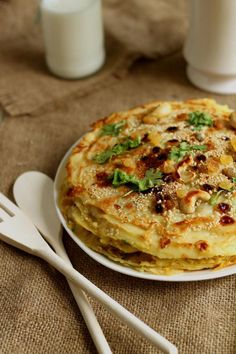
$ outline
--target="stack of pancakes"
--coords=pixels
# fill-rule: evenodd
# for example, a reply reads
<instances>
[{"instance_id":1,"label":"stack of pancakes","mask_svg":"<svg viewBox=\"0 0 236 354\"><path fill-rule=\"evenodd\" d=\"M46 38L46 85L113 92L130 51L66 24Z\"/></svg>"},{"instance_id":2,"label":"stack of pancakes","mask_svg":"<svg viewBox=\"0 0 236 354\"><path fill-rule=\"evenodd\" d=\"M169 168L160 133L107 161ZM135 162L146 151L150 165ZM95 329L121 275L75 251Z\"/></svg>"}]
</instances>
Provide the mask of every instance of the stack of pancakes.
<instances>
[{"instance_id":1,"label":"stack of pancakes","mask_svg":"<svg viewBox=\"0 0 236 354\"><path fill-rule=\"evenodd\" d=\"M60 205L69 226L87 246L115 261L138 270L158 274L172 274L182 271L224 267L236 262L236 113L224 105L220 105L210 99L200 99L183 102L168 102L158 101L126 111L112 114L94 124L91 131L85 135L74 149L68 161L66 178L62 187Z\"/></svg>"}]
</instances>

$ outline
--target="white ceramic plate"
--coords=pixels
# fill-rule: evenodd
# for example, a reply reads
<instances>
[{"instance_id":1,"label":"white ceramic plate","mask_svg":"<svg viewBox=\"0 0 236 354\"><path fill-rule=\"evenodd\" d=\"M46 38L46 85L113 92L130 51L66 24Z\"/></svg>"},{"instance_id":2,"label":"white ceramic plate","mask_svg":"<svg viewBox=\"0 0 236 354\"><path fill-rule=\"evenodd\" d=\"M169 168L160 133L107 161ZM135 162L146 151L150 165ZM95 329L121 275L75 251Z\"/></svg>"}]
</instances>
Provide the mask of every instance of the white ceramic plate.
<instances>
[{"instance_id":1,"label":"white ceramic plate","mask_svg":"<svg viewBox=\"0 0 236 354\"><path fill-rule=\"evenodd\" d=\"M208 270L185 272L175 275L170 276L156 275L150 273L137 271L125 266L119 264L94 251L89 248L69 229L63 216L58 205L58 198L61 185L65 175L65 166L73 148L79 143L80 138L68 151L62 160L58 168L55 179L54 186L54 196L56 207L56 209L62 224L68 233L81 249L85 252L92 258L101 264L115 271L131 276L146 279L153 280L174 282L177 281L197 281L202 280L213 279L222 277L230 275L236 273L236 265L231 266L218 270Z\"/></svg>"}]
</instances>

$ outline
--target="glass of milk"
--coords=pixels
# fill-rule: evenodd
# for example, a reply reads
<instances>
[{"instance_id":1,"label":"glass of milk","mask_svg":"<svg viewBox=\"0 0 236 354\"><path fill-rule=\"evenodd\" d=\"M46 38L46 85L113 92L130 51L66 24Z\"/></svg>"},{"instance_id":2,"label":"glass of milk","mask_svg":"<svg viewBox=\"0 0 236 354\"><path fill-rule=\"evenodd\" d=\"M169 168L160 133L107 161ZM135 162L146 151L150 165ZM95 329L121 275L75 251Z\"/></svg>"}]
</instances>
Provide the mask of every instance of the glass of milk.
<instances>
[{"instance_id":1,"label":"glass of milk","mask_svg":"<svg viewBox=\"0 0 236 354\"><path fill-rule=\"evenodd\" d=\"M205 90L222 94L229 94L236 93L236 0L189 0L190 4L190 20L188 33L184 48L184 56L188 63L187 74L191 82L197 86Z\"/></svg>"},{"instance_id":2,"label":"glass of milk","mask_svg":"<svg viewBox=\"0 0 236 354\"><path fill-rule=\"evenodd\" d=\"M70 79L82 78L95 72L101 68L105 60L104 40L104 36L101 5L101 0L42 0L40 5L41 11L43 33L46 53L46 60L48 67L52 73L60 77Z\"/></svg>"}]
</instances>

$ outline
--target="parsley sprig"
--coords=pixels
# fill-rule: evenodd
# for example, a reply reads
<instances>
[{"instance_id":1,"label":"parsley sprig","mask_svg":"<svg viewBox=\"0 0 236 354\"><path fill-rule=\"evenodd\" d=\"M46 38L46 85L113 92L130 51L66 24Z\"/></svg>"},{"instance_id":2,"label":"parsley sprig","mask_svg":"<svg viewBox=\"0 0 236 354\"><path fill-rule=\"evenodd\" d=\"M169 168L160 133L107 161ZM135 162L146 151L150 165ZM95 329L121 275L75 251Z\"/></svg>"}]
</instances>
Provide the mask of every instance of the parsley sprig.
<instances>
[{"instance_id":1,"label":"parsley sprig","mask_svg":"<svg viewBox=\"0 0 236 354\"><path fill-rule=\"evenodd\" d=\"M178 147L173 147L169 154L168 158L177 162L181 161L185 156L195 151L206 151L207 147L206 145L191 145L188 143L184 141L183 143L182 141Z\"/></svg>"},{"instance_id":2,"label":"parsley sprig","mask_svg":"<svg viewBox=\"0 0 236 354\"><path fill-rule=\"evenodd\" d=\"M144 178L140 179L138 179L138 177L134 175L130 175L123 171L119 169L115 169L114 173L111 178L112 180L112 184L114 187L118 187L122 185L129 185L131 189L141 192L145 191L155 186L159 185L163 183L162 178L163 175L160 170L156 170L152 169L147 170Z\"/></svg>"},{"instance_id":3,"label":"parsley sprig","mask_svg":"<svg viewBox=\"0 0 236 354\"><path fill-rule=\"evenodd\" d=\"M213 125L213 121L211 117L208 113L197 111L189 113L189 117L188 122L189 124L194 126L194 130L200 130L204 127L207 126L211 127Z\"/></svg>"},{"instance_id":4,"label":"parsley sprig","mask_svg":"<svg viewBox=\"0 0 236 354\"><path fill-rule=\"evenodd\" d=\"M125 121L123 120L116 123L104 125L101 130L100 136L104 136L108 135L113 136L117 136L119 135L121 130L125 124Z\"/></svg>"},{"instance_id":5,"label":"parsley sprig","mask_svg":"<svg viewBox=\"0 0 236 354\"><path fill-rule=\"evenodd\" d=\"M114 145L113 147L104 151L100 153L95 155L94 159L97 163L102 164L113 157L121 154L131 149L138 147L141 143L141 137L137 137L137 138L133 140L129 138L122 142L122 143Z\"/></svg>"}]
</instances>

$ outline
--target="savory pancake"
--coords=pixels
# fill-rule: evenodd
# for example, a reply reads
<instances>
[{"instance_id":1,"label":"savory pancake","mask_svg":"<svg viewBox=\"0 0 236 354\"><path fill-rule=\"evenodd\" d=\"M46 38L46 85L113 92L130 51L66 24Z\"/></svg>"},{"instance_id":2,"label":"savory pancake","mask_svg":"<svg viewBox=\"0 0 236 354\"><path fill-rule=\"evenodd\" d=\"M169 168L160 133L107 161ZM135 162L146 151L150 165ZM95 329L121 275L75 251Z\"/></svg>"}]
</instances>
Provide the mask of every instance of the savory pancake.
<instances>
[{"instance_id":1,"label":"savory pancake","mask_svg":"<svg viewBox=\"0 0 236 354\"><path fill-rule=\"evenodd\" d=\"M169 274L184 270L192 270L221 267L236 263L236 113L224 105L220 105L209 98L182 102L166 102L158 101L123 112L115 113L95 123L91 131L85 135L74 149L67 164L67 176L62 189L62 195L60 203L62 211L69 225L88 246L114 260L139 270L162 274Z\"/></svg>"}]
</instances>

